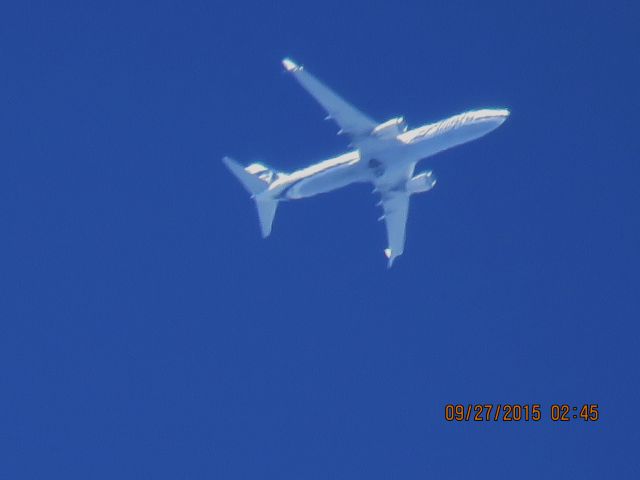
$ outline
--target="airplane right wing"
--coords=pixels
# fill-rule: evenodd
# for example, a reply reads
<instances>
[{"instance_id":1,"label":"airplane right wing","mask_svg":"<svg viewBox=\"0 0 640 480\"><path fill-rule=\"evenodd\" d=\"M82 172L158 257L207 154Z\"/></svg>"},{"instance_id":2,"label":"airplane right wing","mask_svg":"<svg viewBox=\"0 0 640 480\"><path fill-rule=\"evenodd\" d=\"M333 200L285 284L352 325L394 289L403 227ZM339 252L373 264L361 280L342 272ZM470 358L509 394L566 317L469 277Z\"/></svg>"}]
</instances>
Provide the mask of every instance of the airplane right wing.
<instances>
[{"instance_id":1,"label":"airplane right wing","mask_svg":"<svg viewBox=\"0 0 640 480\"><path fill-rule=\"evenodd\" d=\"M385 221L387 231L388 243L388 248L385 249L385 254L388 259L388 266L391 267L395 258L403 253L405 241L406 223L407 223L410 198L410 194L405 191L388 191L382 192L382 198L381 202L384 212L382 217Z\"/></svg>"},{"instance_id":2,"label":"airplane right wing","mask_svg":"<svg viewBox=\"0 0 640 480\"><path fill-rule=\"evenodd\" d=\"M320 104L328 114L328 118L333 119L339 126L341 130L339 133L344 133L356 138L368 134L379 124L367 116L351 105L300 66L289 59L284 59L282 62L286 70L291 73L296 79Z\"/></svg>"}]
</instances>

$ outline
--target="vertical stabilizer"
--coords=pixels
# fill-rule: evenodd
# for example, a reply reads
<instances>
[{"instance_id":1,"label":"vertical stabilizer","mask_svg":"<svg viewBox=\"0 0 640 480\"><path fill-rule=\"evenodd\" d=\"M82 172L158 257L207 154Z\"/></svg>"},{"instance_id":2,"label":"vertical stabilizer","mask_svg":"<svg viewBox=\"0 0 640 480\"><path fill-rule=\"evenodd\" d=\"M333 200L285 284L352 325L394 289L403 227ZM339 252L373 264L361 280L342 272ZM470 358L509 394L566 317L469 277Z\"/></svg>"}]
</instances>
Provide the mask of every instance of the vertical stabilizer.
<instances>
[{"instance_id":1,"label":"vertical stabilizer","mask_svg":"<svg viewBox=\"0 0 640 480\"><path fill-rule=\"evenodd\" d=\"M228 157L224 157L223 162L242 184L249 193L254 196L268 189L270 179L267 179L259 174L267 170L266 167L262 167L265 170L253 171L250 168L260 164L255 164L245 168L241 166L238 162Z\"/></svg>"},{"instance_id":2,"label":"vertical stabilizer","mask_svg":"<svg viewBox=\"0 0 640 480\"><path fill-rule=\"evenodd\" d=\"M251 195L256 204L263 238L267 237L271 234L272 225L275 215L277 209L278 201L269 196L268 188L274 176L274 172L270 170L263 165L255 163L245 168L236 161L228 157L224 157L223 162Z\"/></svg>"}]
</instances>

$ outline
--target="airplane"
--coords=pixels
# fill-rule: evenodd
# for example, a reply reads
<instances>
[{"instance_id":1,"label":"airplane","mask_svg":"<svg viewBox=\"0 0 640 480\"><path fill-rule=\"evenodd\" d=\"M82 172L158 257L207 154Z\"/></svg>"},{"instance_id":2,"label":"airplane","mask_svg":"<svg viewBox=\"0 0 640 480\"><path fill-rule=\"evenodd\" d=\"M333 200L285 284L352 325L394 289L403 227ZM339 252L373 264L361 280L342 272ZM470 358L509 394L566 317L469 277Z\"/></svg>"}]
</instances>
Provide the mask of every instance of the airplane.
<instances>
[{"instance_id":1,"label":"airplane","mask_svg":"<svg viewBox=\"0 0 640 480\"><path fill-rule=\"evenodd\" d=\"M445 150L481 137L499 127L510 115L509 110L502 108L472 110L410 130L403 117L394 118L382 123L377 122L347 102L302 67L286 57L282 62L286 72L290 73L324 109L329 115L325 118L335 121L340 129L337 134L349 136L351 151L290 173L275 171L260 163L253 163L245 167L229 157L224 157L223 162L251 195L256 204L263 238L269 237L279 202L304 198L331 191L358 182L370 182L374 187L373 192L381 196L377 205L382 207L383 213L379 219L386 222L388 246L384 251L390 268L396 258L404 253L406 226L411 195L430 191L437 182L430 170L413 175L418 162Z\"/></svg>"}]
</instances>

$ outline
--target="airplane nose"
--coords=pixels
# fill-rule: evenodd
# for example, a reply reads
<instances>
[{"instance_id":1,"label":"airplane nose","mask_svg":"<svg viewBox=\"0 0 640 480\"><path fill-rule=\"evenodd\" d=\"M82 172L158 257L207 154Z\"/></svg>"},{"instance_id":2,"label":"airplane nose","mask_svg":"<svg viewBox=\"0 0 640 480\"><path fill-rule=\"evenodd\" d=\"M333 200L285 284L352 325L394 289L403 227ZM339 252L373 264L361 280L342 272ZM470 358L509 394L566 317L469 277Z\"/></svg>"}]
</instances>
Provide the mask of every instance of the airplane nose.
<instances>
[{"instance_id":1,"label":"airplane nose","mask_svg":"<svg viewBox=\"0 0 640 480\"><path fill-rule=\"evenodd\" d=\"M501 125L509 117L510 113L511 112L507 109L494 109L493 114Z\"/></svg>"}]
</instances>

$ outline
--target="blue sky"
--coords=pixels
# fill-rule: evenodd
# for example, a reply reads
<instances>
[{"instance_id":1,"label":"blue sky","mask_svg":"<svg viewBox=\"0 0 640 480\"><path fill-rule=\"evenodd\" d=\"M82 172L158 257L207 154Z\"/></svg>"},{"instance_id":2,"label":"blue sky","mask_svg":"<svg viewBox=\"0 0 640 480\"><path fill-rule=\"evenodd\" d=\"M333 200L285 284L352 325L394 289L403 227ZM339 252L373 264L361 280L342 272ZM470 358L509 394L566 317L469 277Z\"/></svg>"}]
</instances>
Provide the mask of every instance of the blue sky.
<instances>
[{"instance_id":1,"label":"blue sky","mask_svg":"<svg viewBox=\"0 0 640 480\"><path fill-rule=\"evenodd\" d=\"M634 2L406 2L396 5L367 2L66 2L62 5L35 1L6 3L0 8L1 76L0 202L2 294L0 298L0 477L16 479L68 478L345 478L639 478L639 255L638 8ZM435 190L412 200L405 255L386 270L384 229L369 188L361 185L280 207L271 239L261 240L252 202L219 160L224 155L290 170L342 152L347 147L312 99L282 71L279 60L290 55L371 116L381 121L402 114L414 126L472 108L501 106L513 111L509 121L489 136L422 163L439 178ZM445 403L542 403L544 420L539 423L445 423ZM548 421L551 403L599 403L599 423Z\"/></svg>"}]
</instances>

